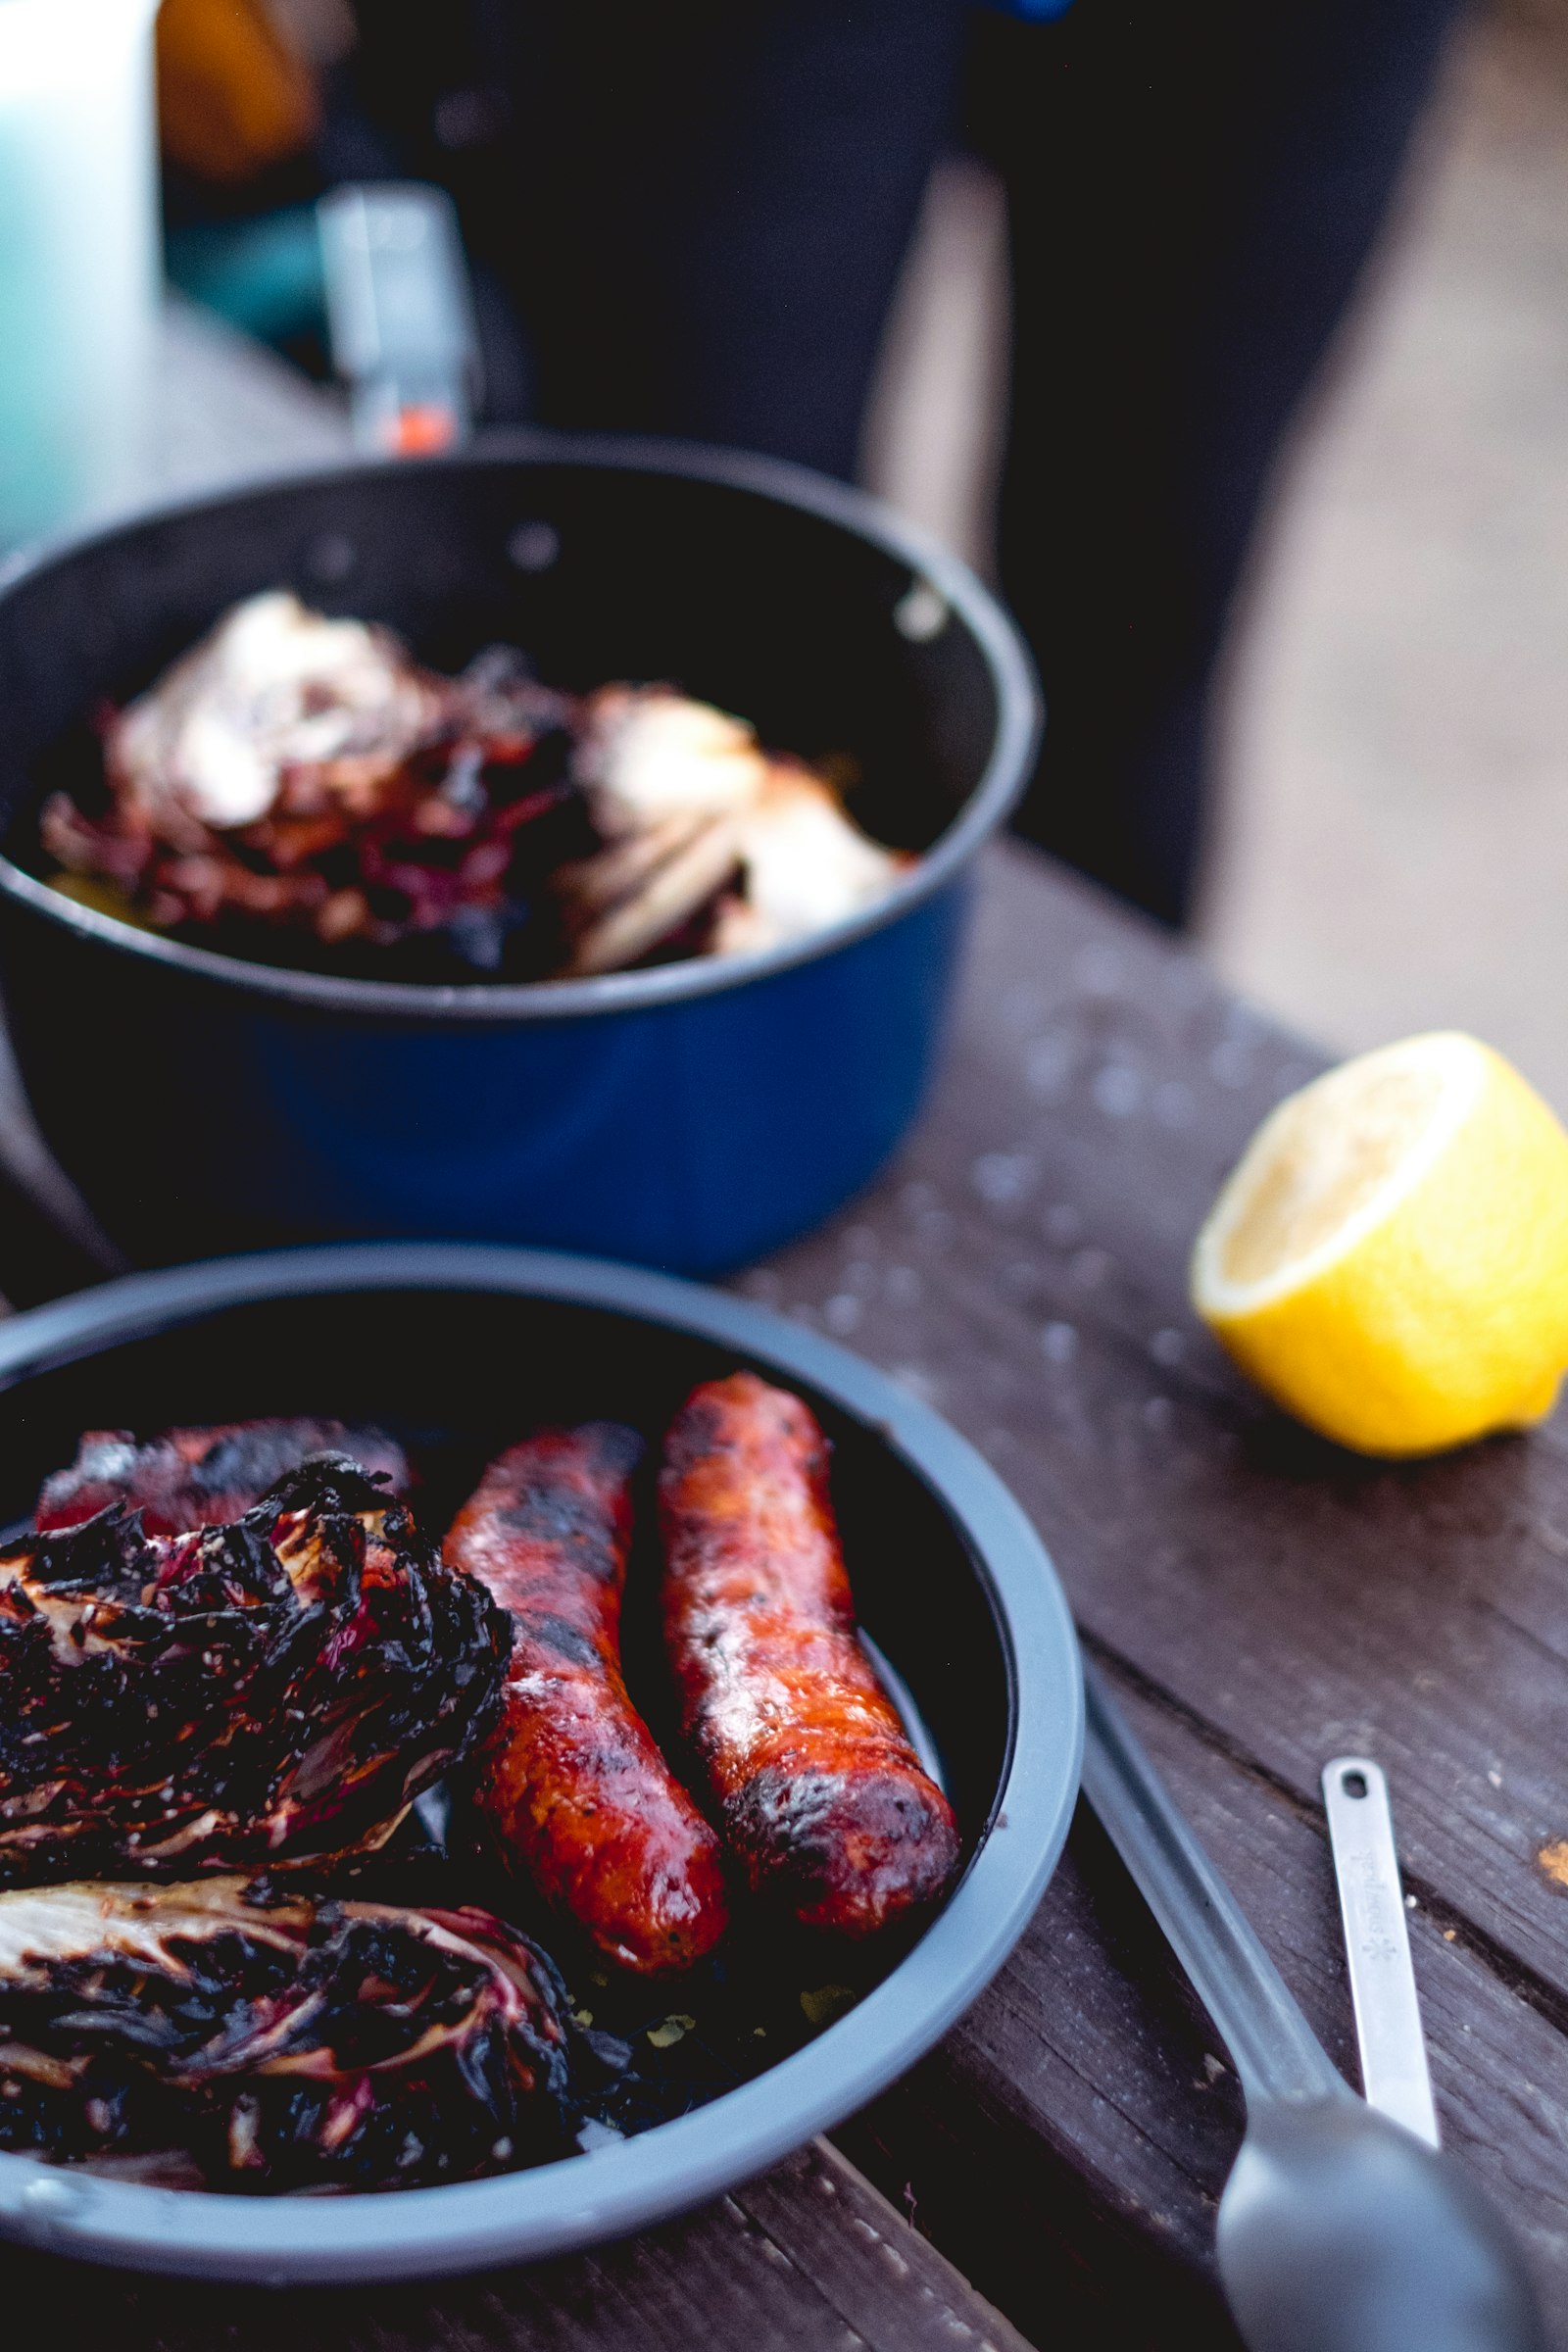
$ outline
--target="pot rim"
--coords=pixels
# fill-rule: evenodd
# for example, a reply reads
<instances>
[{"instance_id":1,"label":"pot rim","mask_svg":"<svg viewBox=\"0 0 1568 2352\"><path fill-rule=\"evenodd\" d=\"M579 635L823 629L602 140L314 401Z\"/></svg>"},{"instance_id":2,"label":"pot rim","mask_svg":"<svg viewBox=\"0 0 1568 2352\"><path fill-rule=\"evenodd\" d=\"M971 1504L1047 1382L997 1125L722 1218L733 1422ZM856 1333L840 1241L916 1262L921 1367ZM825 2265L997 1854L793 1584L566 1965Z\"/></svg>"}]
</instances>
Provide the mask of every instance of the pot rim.
<instances>
[{"instance_id":1,"label":"pot rim","mask_svg":"<svg viewBox=\"0 0 1568 2352\"><path fill-rule=\"evenodd\" d=\"M1045 719L1038 681L1023 639L1002 604L959 558L870 495L790 462L673 440L530 431L484 433L455 452L424 459L363 461L256 481L221 493L159 504L116 525L59 538L0 564L0 612L15 590L60 564L147 528L220 511L243 501L360 481L385 473L545 464L664 475L717 484L813 514L903 562L973 637L992 678L999 711L995 738L979 781L946 830L887 896L857 914L774 948L721 957L694 958L637 971L542 982L434 984L347 977L270 965L159 936L69 900L0 853L0 894L87 943L124 953L237 994L318 1011L407 1018L458 1026L545 1021L635 1011L711 996L830 956L893 923L950 884L1005 819L1023 791Z\"/></svg>"}]
</instances>

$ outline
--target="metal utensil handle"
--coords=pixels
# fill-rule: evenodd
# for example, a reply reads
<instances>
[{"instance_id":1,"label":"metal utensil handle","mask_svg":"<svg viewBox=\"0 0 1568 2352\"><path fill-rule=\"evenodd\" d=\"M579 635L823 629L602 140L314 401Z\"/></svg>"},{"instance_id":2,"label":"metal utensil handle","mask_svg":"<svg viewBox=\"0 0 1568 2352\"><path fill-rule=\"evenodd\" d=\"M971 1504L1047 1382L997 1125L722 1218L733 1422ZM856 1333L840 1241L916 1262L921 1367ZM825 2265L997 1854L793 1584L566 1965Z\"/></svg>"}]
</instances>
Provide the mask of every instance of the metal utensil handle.
<instances>
[{"instance_id":1,"label":"metal utensil handle","mask_svg":"<svg viewBox=\"0 0 1568 2352\"><path fill-rule=\"evenodd\" d=\"M1341 1756L1324 1766L1322 1785L1345 1932L1364 2090L1367 2101L1436 2148L1440 2139L1414 1978L1386 1778L1378 1764L1364 1757Z\"/></svg>"},{"instance_id":2,"label":"metal utensil handle","mask_svg":"<svg viewBox=\"0 0 1568 2352\"><path fill-rule=\"evenodd\" d=\"M1086 1662L1086 1742L1083 1786L1089 1800L1144 1895L1233 2057L1250 2106L1268 2101L1300 2101L1349 2093L1245 1916L1153 1769L1096 1671Z\"/></svg>"}]
</instances>

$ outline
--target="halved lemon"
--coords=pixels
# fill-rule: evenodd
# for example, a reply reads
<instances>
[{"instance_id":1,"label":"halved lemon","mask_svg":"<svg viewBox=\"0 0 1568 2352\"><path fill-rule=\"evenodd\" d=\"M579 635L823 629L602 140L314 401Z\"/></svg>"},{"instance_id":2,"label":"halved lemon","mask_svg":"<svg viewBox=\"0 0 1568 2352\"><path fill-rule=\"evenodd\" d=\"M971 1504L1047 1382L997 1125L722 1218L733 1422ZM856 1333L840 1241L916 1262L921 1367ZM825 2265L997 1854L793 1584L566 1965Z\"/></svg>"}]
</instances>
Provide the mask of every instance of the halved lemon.
<instances>
[{"instance_id":1,"label":"halved lemon","mask_svg":"<svg viewBox=\"0 0 1568 2352\"><path fill-rule=\"evenodd\" d=\"M1220 1194L1196 1243L1190 1277L1195 1309L1258 1385L1302 1421L1362 1453L1395 1456L1433 1452L1494 1431L1530 1425L1549 1412L1568 1359L1568 1133L1529 1084L1497 1054L1466 1034L1423 1034L1354 1058L1285 1100L1262 1124Z\"/></svg>"}]
</instances>

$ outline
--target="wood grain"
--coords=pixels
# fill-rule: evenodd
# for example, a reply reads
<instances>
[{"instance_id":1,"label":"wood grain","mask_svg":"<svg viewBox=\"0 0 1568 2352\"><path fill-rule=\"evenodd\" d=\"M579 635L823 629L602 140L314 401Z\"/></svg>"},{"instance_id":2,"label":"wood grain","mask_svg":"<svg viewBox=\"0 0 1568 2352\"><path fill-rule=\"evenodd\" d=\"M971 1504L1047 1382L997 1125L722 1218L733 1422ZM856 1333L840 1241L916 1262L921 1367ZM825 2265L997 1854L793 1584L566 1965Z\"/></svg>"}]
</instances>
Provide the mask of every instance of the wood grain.
<instances>
[{"instance_id":1,"label":"wood grain","mask_svg":"<svg viewBox=\"0 0 1568 2352\"><path fill-rule=\"evenodd\" d=\"M760 2180L690 2217L592 2253L460 2280L380 2288L275 2292L127 2278L37 2255L0 2252L0 2285L10 2309L47 2314L48 2339L67 2346L113 2345L116 2352L686 2352L699 2343L753 2352L1030 2352L1022 2338L832 2148L817 2142Z\"/></svg>"},{"instance_id":2,"label":"wood grain","mask_svg":"<svg viewBox=\"0 0 1568 2352\"><path fill-rule=\"evenodd\" d=\"M1016 851L994 870L957 1050L918 1141L877 1195L742 1286L832 1330L932 1398L993 1457L1044 1532L1088 1630L1280 1786L1314 1803L1320 1762L1339 1747L1372 1743L1397 1784L1406 1865L1417 1891L1442 1903L1548 2014L1563 2017L1568 1988L1568 1908L1539 1852L1568 1830L1568 1424L1561 1413L1542 1431L1418 1465L1359 1461L1286 1422L1250 1392L1193 1320L1185 1302L1185 1255L1218 1180L1268 1104L1316 1067L1309 1054L1226 999L1179 951Z\"/></svg>"},{"instance_id":3,"label":"wood grain","mask_svg":"<svg viewBox=\"0 0 1568 2352\"><path fill-rule=\"evenodd\" d=\"M1185 1255L1217 1183L1263 1110L1318 1066L1312 1053L1227 998L1177 949L1022 851L992 858L963 1007L934 1104L895 1169L822 1233L742 1279L738 1287L848 1342L949 1414L998 1465L1047 1537L1087 1633L1155 1754L1332 2052L1354 2078L1349 2020L1316 1775L1329 1753L1367 1745L1391 1772L1440 2107L1448 2138L1519 2228L1556 2328L1568 2332L1568 1895L1539 1857L1568 1833L1568 1425L1402 1469L1358 1462L1285 1423L1249 1391L1187 1314ZM1214 2206L1241 2131L1240 2093L1214 2036L1095 1824L1081 1815L1062 1868L1013 1960L943 2047L836 2137L855 2162L818 2147L706 2212L588 2256L429 2288L276 2297L112 2278L11 2253L0 2265L18 2295L45 2295L66 2341L113 2334L119 2351L402 2352L713 2346L1025 2351L1026 2342L1233 2343L1209 2257Z\"/></svg>"},{"instance_id":4,"label":"wood grain","mask_svg":"<svg viewBox=\"0 0 1568 2352\"><path fill-rule=\"evenodd\" d=\"M1539 1852L1568 1829L1568 1444L1561 1415L1540 1433L1399 1468L1358 1461L1289 1424L1251 1393L1194 1322L1185 1303L1185 1256L1215 1187L1265 1108L1320 1066L1313 1054L1228 999L1177 949L1023 852L994 860L957 1039L934 1107L896 1171L826 1232L744 1280L742 1288L848 1341L948 1413L999 1466L1047 1537L1089 1638L1142 1698L1152 1739L1329 2045L1349 2062L1348 2021L1316 1783L1323 1760L1350 1745L1379 1754L1393 1782L1439 2086L1452 2135L1524 2226L1554 2305L1568 2311L1568 2251L1558 2214L1568 2178L1568 1911ZM1067 2179L1093 2211L1201 2269L1239 2118L1202 2062L1218 2055L1093 1838L1081 1836L1020 1954L942 2052L848 2141L888 2182L910 2179L923 2223L1030 2332L1047 2322L1004 2243ZM974 2182L1000 2118L1009 2120L1012 2174L1037 2169L1028 2190ZM941 2144L953 2169L922 2183L913 2157Z\"/></svg>"},{"instance_id":5,"label":"wood grain","mask_svg":"<svg viewBox=\"0 0 1568 2352\"><path fill-rule=\"evenodd\" d=\"M1241 2094L1223 2050L1091 1816L1081 1811L1066 1859L1017 1954L945 2045L841 2135L850 2153L894 2195L909 2187L917 2222L1035 2340L1046 2341L1069 2265L1043 2271L1034 2254L1035 2218L1073 2202L1072 2249L1097 2276L1102 2333L1132 2342L1177 2299L1208 2328L1222 2328L1211 2259L1214 2209L1243 2129ZM1518 2230L1549 2312L1568 2333L1568 2241L1562 2200L1568 2170L1568 2042L1419 1902L1409 1923L1445 2136ZM1136 1726L1348 2081L1358 2082L1328 1846L1319 1821L1250 1775L1187 1723L1112 1675Z\"/></svg>"}]
</instances>

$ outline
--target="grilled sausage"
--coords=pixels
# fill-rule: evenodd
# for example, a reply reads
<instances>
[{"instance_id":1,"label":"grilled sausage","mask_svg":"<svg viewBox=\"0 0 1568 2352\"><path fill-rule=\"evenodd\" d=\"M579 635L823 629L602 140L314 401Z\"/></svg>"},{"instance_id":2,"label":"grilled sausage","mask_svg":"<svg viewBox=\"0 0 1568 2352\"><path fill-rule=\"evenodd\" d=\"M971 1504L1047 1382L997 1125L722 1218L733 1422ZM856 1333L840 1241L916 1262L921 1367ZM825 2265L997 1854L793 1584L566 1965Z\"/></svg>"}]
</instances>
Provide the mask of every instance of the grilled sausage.
<instances>
[{"instance_id":1,"label":"grilled sausage","mask_svg":"<svg viewBox=\"0 0 1568 2352\"><path fill-rule=\"evenodd\" d=\"M620 1966L646 1974L686 1966L710 1949L727 1924L722 1852L714 1834L670 1771L627 1693L619 1663L618 1633L631 1515L627 1482L642 1447L632 1431L602 1422L573 1430L547 1430L510 1448L492 1464L446 1539L447 1561L480 1579L514 1619L514 1646L501 1718L479 1762L474 1793L496 1843Z\"/></svg>"},{"instance_id":2,"label":"grilled sausage","mask_svg":"<svg viewBox=\"0 0 1568 2352\"><path fill-rule=\"evenodd\" d=\"M747 1372L696 1389L669 1432L661 1480L661 1514L666 1553L663 1610L666 1646L681 1696L683 1733L703 1767L726 1836L755 1891L781 1901L805 1924L860 1938L935 1901L959 1861L959 1835L949 1803L921 1767L857 1637L853 1604L828 1491L826 1440L803 1401Z\"/></svg>"}]
</instances>

